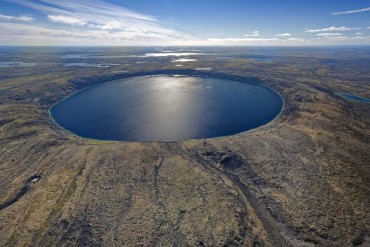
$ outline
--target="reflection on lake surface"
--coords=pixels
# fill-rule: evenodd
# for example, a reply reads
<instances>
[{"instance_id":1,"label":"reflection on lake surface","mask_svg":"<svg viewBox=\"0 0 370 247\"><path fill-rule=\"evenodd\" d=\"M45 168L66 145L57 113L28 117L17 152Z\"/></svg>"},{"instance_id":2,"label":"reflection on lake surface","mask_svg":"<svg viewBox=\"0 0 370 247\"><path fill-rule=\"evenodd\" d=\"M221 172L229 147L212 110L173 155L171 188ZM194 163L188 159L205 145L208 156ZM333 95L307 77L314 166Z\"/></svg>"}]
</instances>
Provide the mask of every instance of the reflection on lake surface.
<instances>
[{"instance_id":1,"label":"reflection on lake surface","mask_svg":"<svg viewBox=\"0 0 370 247\"><path fill-rule=\"evenodd\" d=\"M139 141L170 141L216 137L239 133L263 125L275 118L282 108L282 99L275 91L259 85L219 79L182 76L166 76L145 76L119 80L106 83L83 90L60 102L52 107L50 112L55 121L64 128L84 137L106 140Z\"/></svg>"}]
</instances>

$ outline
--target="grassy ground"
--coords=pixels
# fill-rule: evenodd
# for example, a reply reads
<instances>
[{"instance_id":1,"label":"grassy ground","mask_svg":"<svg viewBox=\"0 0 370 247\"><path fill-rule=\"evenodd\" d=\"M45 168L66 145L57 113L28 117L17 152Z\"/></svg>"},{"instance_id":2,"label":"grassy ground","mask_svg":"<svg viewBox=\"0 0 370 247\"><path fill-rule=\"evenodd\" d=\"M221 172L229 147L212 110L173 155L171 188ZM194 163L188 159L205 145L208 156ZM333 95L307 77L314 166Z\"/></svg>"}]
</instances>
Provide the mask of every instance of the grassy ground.
<instances>
[{"instance_id":1,"label":"grassy ground","mask_svg":"<svg viewBox=\"0 0 370 247\"><path fill-rule=\"evenodd\" d=\"M262 51L234 48L207 48L204 53L212 54L198 57L198 61L183 63L183 67L175 67L170 58L145 58L146 63L138 63L134 60L120 61L121 65L105 68L74 68L61 66L64 60L55 59L57 63L31 68L0 68L0 205L0 246L7 246L201 246L370 246L370 150L370 104L347 100L334 94L338 92L348 92L370 98L370 78L369 59L356 49L334 50L277 49L265 60L255 60L245 55ZM246 77L257 78L258 82L277 90L285 99L284 109L279 117L267 125L251 131L228 137L168 143L140 143L106 142L82 139L57 127L47 113L51 105L82 88L112 79L148 73L177 73L189 74L200 73L196 68L211 67L213 71L201 72L207 76L226 77L242 80ZM29 185L29 178L36 175L41 176L41 180ZM25 185L29 187L26 192L14 200ZM118 61L92 61L97 63Z\"/></svg>"}]
</instances>

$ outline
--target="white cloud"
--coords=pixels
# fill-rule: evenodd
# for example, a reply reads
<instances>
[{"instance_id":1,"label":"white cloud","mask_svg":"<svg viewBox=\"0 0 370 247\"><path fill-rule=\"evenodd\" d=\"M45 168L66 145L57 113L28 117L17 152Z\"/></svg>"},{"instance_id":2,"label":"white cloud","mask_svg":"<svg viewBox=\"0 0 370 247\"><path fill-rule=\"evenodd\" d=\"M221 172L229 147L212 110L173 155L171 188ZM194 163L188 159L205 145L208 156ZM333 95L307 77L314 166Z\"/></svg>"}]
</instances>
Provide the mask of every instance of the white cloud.
<instances>
[{"instance_id":1,"label":"white cloud","mask_svg":"<svg viewBox=\"0 0 370 247\"><path fill-rule=\"evenodd\" d=\"M57 0L13 0L11 1L27 7L49 14L58 15L75 16L79 18L93 22L94 18L98 21L104 16L105 21L112 20L112 17L117 18L126 18L140 20L151 21L155 21L156 19L150 16L141 14L127 9L117 5L105 2L101 0L83 0L75 1L67 0L63 1Z\"/></svg>"},{"instance_id":2,"label":"white cloud","mask_svg":"<svg viewBox=\"0 0 370 247\"><path fill-rule=\"evenodd\" d=\"M30 22L34 20L35 19L29 16L15 16L1 15L0 13L0 20L15 21L17 21Z\"/></svg>"},{"instance_id":3,"label":"white cloud","mask_svg":"<svg viewBox=\"0 0 370 247\"><path fill-rule=\"evenodd\" d=\"M318 29L311 29L304 31L307 32L311 33L320 32L337 31L348 31L356 28L343 27L345 26L339 27L332 26L330 27Z\"/></svg>"},{"instance_id":4,"label":"white cloud","mask_svg":"<svg viewBox=\"0 0 370 247\"><path fill-rule=\"evenodd\" d=\"M362 35L364 34L360 32L358 32L354 34L358 35Z\"/></svg>"},{"instance_id":5,"label":"white cloud","mask_svg":"<svg viewBox=\"0 0 370 247\"><path fill-rule=\"evenodd\" d=\"M82 19L74 17L69 16L57 15L48 15L49 20L55 23L59 23L71 25L78 25L82 26L87 24L87 22Z\"/></svg>"},{"instance_id":6,"label":"white cloud","mask_svg":"<svg viewBox=\"0 0 370 247\"><path fill-rule=\"evenodd\" d=\"M305 41L303 38L289 38L286 40L291 41L301 41L299 42Z\"/></svg>"},{"instance_id":7,"label":"white cloud","mask_svg":"<svg viewBox=\"0 0 370 247\"><path fill-rule=\"evenodd\" d=\"M280 33L282 34L277 34L273 36L280 37L288 37L292 35L289 33Z\"/></svg>"},{"instance_id":8,"label":"white cloud","mask_svg":"<svg viewBox=\"0 0 370 247\"><path fill-rule=\"evenodd\" d=\"M116 31L86 28L68 29L70 26L64 26L67 28L46 27L31 25L28 23L12 23L0 21L0 44L22 45L26 44L31 45L112 45L120 46L125 45L162 45L166 44L175 45L219 45L224 46L228 45L232 46L247 45L255 46L262 45L275 45L279 46L286 45L327 45L350 44L370 44L370 36L356 36L352 37L344 36L318 36L312 39L303 39L299 37L285 37L280 38L276 37L266 38L259 37L221 38L211 38L202 40L190 39L180 41L176 38L168 40L168 34L146 32L139 34L133 30L133 32L125 30ZM190 56L192 54L185 54Z\"/></svg>"},{"instance_id":9,"label":"white cloud","mask_svg":"<svg viewBox=\"0 0 370 247\"><path fill-rule=\"evenodd\" d=\"M222 38L210 38L206 40L213 42L224 41L238 42L243 41L276 41L280 39L274 38Z\"/></svg>"},{"instance_id":10,"label":"white cloud","mask_svg":"<svg viewBox=\"0 0 370 247\"><path fill-rule=\"evenodd\" d=\"M171 45L182 45L190 41L184 40L180 40L175 37L171 37L166 34L150 32L146 32L138 33L124 30L112 32L109 30L101 30L91 29L81 30L72 29L52 28L32 25L4 22L0 22L0 44L25 45L23 44L34 45L97 45L131 45L162 45L165 43Z\"/></svg>"},{"instance_id":11,"label":"white cloud","mask_svg":"<svg viewBox=\"0 0 370 247\"><path fill-rule=\"evenodd\" d=\"M209 45L228 45L232 46L245 45L257 46L272 45L281 46L300 45L330 45L353 44L370 44L370 36L346 36L342 35L336 36L324 36L318 35L317 37L309 39L304 39L300 37L279 37L281 38L274 37L270 38L254 37L230 38L210 38L205 40L202 44Z\"/></svg>"},{"instance_id":12,"label":"white cloud","mask_svg":"<svg viewBox=\"0 0 370 247\"><path fill-rule=\"evenodd\" d=\"M243 36L250 37L257 37L261 34L260 33L259 31L253 31L252 34L247 34Z\"/></svg>"},{"instance_id":13,"label":"white cloud","mask_svg":"<svg viewBox=\"0 0 370 247\"><path fill-rule=\"evenodd\" d=\"M34 18L33 17L25 16L19 16L17 19L17 20L26 22L30 22L34 20Z\"/></svg>"},{"instance_id":14,"label":"white cloud","mask_svg":"<svg viewBox=\"0 0 370 247\"><path fill-rule=\"evenodd\" d=\"M258 38L254 37L250 37L244 38L245 37L241 38L210 38L205 41L205 44L210 45L231 45L229 46L238 45L250 45L254 46L265 45L275 45L279 46L286 45L293 45L300 44L298 45L306 44L307 40L297 37L291 38L293 37L283 37L279 38L275 37L267 38L258 37Z\"/></svg>"},{"instance_id":15,"label":"white cloud","mask_svg":"<svg viewBox=\"0 0 370 247\"><path fill-rule=\"evenodd\" d=\"M161 21L154 17L133 11L114 4L108 3L101 0L17 0L8 0L36 10L47 16L51 23L45 24L31 22L34 18L23 16L8 16L0 15L0 36L0 44L21 45L114 45L118 46L131 45L227 45L280 45L332 44L348 43L353 44L370 44L369 36L355 36L356 38L344 36L319 36L309 39L303 39L299 37L292 37L285 32L272 37L261 37L260 31L254 31L241 37L197 39L187 34L164 26ZM305 30L310 33L336 33L356 29L358 28L334 27ZM52 23L64 24L57 25ZM13 21L22 21L22 23Z\"/></svg>"},{"instance_id":16,"label":"white cloud","mask_svg":"<svg viewBox=\"0 0 370 247\"><path fill-rule=\"evenodd\" d=\"M120 22L116 21L110 21L112 22L108 22L103 25L98 25L97 28L99 28L103 30L107 30L122 29L122 24L121 26Z\"/></svg>"},{"instance_id":17,"label":"white cloud","mask_svg":"<svg viewBox=\"0 0 370 247\"><path fill-rule=\"evenodd\" d=\"M370 42L370 36L322 36L317 38L317 40L321 41L325 41L330 42L329 44L333 44L343 43L354 42L354 41L362 44L366 44L366 43Z\"/></svg>"},{"instance_id":18,"label":"white cloud","mask_svg":"<svg viewBox=\"0 0 370 247\"><path fill-rule=\"evenodd\" d=\"M110 39L110 44L121 45L154 45L164 45L177 44L195 39L193 37L181 32L161 26L156 18L129 10L117 5L98 0L61 1L59 0L11 0L14 2L29 8L31 8L46 14L50 22L82 27L77 31L67 27L63 28L69 30L75 34L79 32L83 35L91 35L96 39L103 40L103 38ZM50 38L54 41L54 36ZM89 43L90 39L85 41ZM103 37L98 37L100 35Z\"/></svg>"},{"instance_id":19,"label":"white cloud","mask_svg":"<svg viewBox=\"0 0 370 247\"><path fill-rule=\"evenodd\" d=\"M254 38L250 37L252 38L208 38L206 41L213 44L225 44L242 43L246 44L251 43L265 42L272 41L283 41L283 40L276 38Z\"/></svg>"},{"instance_id":20,"label":"white cloud","mask_svg":"<svg viewBox=\"0 0 370 247\"><path fill-rule=\"evenodd\" d=\"M330 13L333 15L337 15L350 14L358 13L363 12L370 11L370 7L366 7L368 8L365 8L354 10L339 12Z\"/></svg>"},{"instance_id":21,"label":"white cloud","mask_svg":"<svg viewBox=\"0 0 370 247\"><path fill-rule=\"evenodd\" d=\"M339 33L319 33L315 35L319 36L340 36L343 34Z\"/></svg>"}]
</instances>

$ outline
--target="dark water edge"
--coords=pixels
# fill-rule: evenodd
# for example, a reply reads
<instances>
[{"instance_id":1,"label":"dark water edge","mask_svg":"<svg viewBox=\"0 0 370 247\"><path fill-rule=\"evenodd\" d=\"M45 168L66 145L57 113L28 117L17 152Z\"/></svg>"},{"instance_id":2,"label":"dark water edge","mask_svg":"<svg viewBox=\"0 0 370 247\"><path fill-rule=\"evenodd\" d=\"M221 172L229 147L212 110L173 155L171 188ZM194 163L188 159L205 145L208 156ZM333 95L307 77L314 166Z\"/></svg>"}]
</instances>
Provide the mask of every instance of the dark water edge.
<instances>
[{"instance_id":1,"label":"dark water edge","mask_svg":"<svg viewBox=\"0 0 370 247\"><path fill-rule=\"evenodd\" d=\"M233 81L222 85L228 90L224 91L210 87L221 83L222 79L217 78L187 77L180 79L172 77L171 82L191 79L195 87L203 86L196 80L205 80L208 88L206 94L204 90L184 88L191 91L186 93L176 90L160 95L154 89L139 100L150 98L155 102L159 101L159 105L152 107L146 102L140 102L138 107L134 102L139 98L132 98L128 93L128 101L120 96L113 100L118 100L119 104L128 105L130 110L123 110L119 107L119 113L122 117L117 117L112 109L117 108L116 106L106 108L94 103L94 97L107 98L98 91L102 90L109 93L111 98L117 88L113 91L106 87L118 82L109 82L84 89L54 105L50 110L50 114L54 121L65 129L82 137L101 140L134 141L178 141L190 139L200 139L231 135L250 130L270 122L280 113L283 103L281 96L272 89L253 83L246 83ZM251 106L253 99L245 100L239 92L248 89L254 88L262 98L256 101L266 110L250 115L251 120L247 120L237 112L247 107L247 112L252 113L256 110ZM138 94L145 89L136 88L137 83L142 83L136 78L131 78L124 81L136 80L136 84L133 84L128 88ZM222 104L218 103L220 97L226 102L231 100L233 105ZM65 105L66 112L74 111L73 115L64 114L61 105ZM86 91L94 92L93 98L86 97ZM179 107L176 97L180 96L184 98ZM217 94L216 98L207 95L211 91ZM158 80L157 76L150 75L150 79ZM100 119L104 119L108 123L99 123ZM76 99L82 95L86 98L82 100ZM98 118L94 119L94 114L100 114ZM249 92L249 97L254 97L253 93ZM200 106L208 109L198 110ZM81 103L85 109L81 111ZM187 84L181 84L182 89ZM266 100L263 94L268 94ZM73 103L80 106L75 108ZM272 101L270 107L268 100ZM163 76L158 78L163 81ZM86 104L86 99L91 102ZM168 79L164 84L168 85ZM97 113L93 111L99 109ZM80 122L76 122L78 118Z\"/></svg>"}]
</instances>

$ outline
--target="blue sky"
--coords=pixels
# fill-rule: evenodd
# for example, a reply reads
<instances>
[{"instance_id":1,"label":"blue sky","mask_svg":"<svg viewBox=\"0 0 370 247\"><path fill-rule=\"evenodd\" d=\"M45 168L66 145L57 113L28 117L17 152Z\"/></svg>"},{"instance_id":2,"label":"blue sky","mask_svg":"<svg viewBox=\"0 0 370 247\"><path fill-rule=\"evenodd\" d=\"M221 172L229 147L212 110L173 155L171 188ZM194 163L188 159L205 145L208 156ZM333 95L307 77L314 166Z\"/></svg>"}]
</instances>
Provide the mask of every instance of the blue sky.
<instances>
[{"instance_id":1,"label":"blue sky","mask_svg":"<svg viewBox=\"0 0 370 247\"><path fill-rule=\"evenodd\" d=\"M370 0L205 0L23 0L0 0L0 45L145 45L281 45L356 45L361 44L370 45Z\"/></svg>"}]
</instances>

